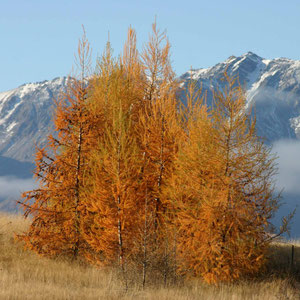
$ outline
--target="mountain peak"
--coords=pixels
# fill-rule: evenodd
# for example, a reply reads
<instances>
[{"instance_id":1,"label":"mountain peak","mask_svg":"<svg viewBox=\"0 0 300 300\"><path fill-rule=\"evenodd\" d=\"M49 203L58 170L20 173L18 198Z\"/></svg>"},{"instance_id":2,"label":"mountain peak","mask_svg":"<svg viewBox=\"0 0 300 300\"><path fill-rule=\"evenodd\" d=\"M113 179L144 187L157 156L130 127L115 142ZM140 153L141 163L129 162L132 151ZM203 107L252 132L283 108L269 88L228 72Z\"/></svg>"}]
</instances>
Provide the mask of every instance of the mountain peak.
<instances>
[{"instance_id":1,"label":"mountain peak","mask_svg":"<svg viewBox=\"0 0 300 300\"><path fill-rule=\"evenodd\" d=\"M259 131L271 141L281 138L300 137L300 104L299 100L300 88L300 61L281 59L267 60L250 51L239 56L230 56L227 60L205 69L190 70L180 77L183 89L190 79L197 80L203 88L208 94L208 102L212 95L211 90L216 86L222 86L220 79L224 77L224 71L228 71L229 75L237 76L246 89L248 103L256 103L257 111L257 122ZM53 128L51 121L53 109L53 98L57 98L65 88L68 81L68 77L58 77L51 80L34 83L29 83L10 91L0 93L0 155L11 157L23 161L31 161L35 146L35 140L40 146L45 142L45 138Z\"/></svg>"},{"instance_id":2,"label":"mountain peak","mask_svg":"<svg viewBox=\"0 0 300 300\"><path fill-rule=\"evenodd\" d=\"M28 82L23 84L16 89L21 88L28 86L39 86L52 84L61 85L65 84L65 81L69 78L65 76L61 76L63 77L55 77L54 79L48 80L39 81L33 82Z\"/></svg>"},{"instance_id":3,"label":"mountain peak","mask_svg":"<svg viewBox=\"0 0 300 300\"><path fill-rule=\"evenodd\" d=\"M241 58L250 58L251 60L260 61L263 59L263 58L254 53L250 51L246 52L245 54L241 55Z\"/></svg>"}]
</instances>

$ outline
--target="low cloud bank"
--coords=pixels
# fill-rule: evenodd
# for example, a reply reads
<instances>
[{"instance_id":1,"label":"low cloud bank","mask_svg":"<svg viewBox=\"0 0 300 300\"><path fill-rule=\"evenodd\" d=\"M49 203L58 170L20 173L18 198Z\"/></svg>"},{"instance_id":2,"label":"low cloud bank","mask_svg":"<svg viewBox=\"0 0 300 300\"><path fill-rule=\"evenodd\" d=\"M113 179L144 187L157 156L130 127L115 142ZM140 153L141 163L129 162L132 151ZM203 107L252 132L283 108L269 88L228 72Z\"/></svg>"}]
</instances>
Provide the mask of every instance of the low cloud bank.
<instances>
[{"instance_id":1,"label":"low cloud bank","mask_svg":"<svg viewBox=\"0 0 300 300\"><path fill-rule=\"evenodd\" d=\"M299 239L300 235L300 140L281 140L274 143L272 152L276 154L278 157L277 161L278 165L278 172L276 186L276 190L280 192L283 188L282 199L282 205L279 209L275 216L274 223L275 225L280 226L281 224L281 218L288 215L290 213L296 208L296 213L290 225L291 231L291 238Z\"/></svg>"},{"instance_id":2,"label":"low cloud bank","mask_svg":"<svg viewBox=\"0 0 300 300\"><path fill-rule=\"evenodd\" d=\"M278 171L276 187L277 192L283 190L283 200L284 203L280 208L274 219L274 224L278 226L280 225L280 220L282 216L286 216L298 206L296 214L291 225L291 236L294 238L300 238L300 141L294 140L281 140L275 143L274 143L272 152L278 156L277 162L278 164ZM5 202L0 202L0 210L14 211L16 210L15 201L19 199L22 192L30 190L38 186L37 185L33 178L28 178L24 179L11 176L0 176L0 200Z\"/></svg>"},{"instance_id":3,"label":"low cloud bank","mask_svg":"<svg viewBox=\"0 0 300 300\"><path fill-rule=\"evenodd\" d=\"M276 188L279 190L284 189L284 192L296 195L300 195L300 140L282 140L275 142L273 147L273 151L278 157L277 161L279 170L278 171Z\"/></svg>"},{"instance_id":4,"label":"low cloud bank","mask_svg":"<svg viewBox=\"0 0 300 300\"><path fill-rule=\"evenodd\" d=\"M4 199L8 198L12 198L17 199L19 198L22 192L33 189L36 185L34 180L30 178L26 179L18 178L10 176L0 176L0 198Z\"/></svg>"}]
</instances>

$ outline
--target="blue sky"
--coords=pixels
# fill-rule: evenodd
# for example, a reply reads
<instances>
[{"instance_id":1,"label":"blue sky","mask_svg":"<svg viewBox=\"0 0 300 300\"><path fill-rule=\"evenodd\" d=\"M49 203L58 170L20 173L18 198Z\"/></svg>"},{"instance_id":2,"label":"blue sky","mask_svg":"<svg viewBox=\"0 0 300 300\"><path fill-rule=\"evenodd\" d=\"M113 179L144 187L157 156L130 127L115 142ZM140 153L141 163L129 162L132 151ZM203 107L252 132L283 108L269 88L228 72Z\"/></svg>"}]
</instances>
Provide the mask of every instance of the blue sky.
<instances>
[{"instance_id":1,"label":"blue sky","mask_svg":"<svg viewBox=\"0 0 300 300\"><path fill-rule=\"evenodd\" d=\"M0 0L0 34L1 38L0 57L0 91L5 91L25 83L40 81L69 74L72 68L78 40L82 33L81 24L85 26L88 37L93 48L94 58L103 51L109 30L112 45L116 54L120 52L125 39L128 26L132 25L137 31L138 43L140 47L147 40L155 15L160 29L166 29L172 48L172 60L175 71L179 75L186 71L193 65L193 68L208 67L224 60L231 55L240 55L248 51L252 51L265 58L286 57L300 60L300 0L283 0L251 0L246 1L230 0L191 1L163 0L140 1L136 0L117 0L105 1L87 0L83 1L73 0Z\"/></svg>"}]
</instances>

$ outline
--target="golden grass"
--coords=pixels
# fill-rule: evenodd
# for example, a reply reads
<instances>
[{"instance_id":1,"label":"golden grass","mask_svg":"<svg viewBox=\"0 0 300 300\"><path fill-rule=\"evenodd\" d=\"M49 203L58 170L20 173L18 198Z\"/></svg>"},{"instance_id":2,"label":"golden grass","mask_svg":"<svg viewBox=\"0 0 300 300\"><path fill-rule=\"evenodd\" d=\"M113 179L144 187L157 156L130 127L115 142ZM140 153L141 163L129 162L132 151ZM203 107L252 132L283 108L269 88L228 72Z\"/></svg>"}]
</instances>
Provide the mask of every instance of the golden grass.
<instances>
[{"instance_id":1,"label":"golden grass","mask_svg":"<svg viewBox=\"0 0 300 300\"><path fill-rule=\"evenodd\" d=\"M300 299L300 290L297 272L300 262L300 247L299 242L295 249L295 266L291 274L289 261L290 253L290 246L280 243L273 246L270 252L270 262L266 270L261 276L261 280L244 281L229 285L220 285L219 287L209 286L196 280L190 280L175 286L164 286L149 287L143 290L137 284L133 286L126 292L121 281L112 270L101 270L78 263L73 263L60 259L53 260L41 258L30 252L23 250L21 245L14 242L13 233L23 231L28 224L22 217L2 214L0 218L0 299L100 299L151 299L160 300L169 299L173 300L186 299L206 299L210 300L227 299Z\"/></svg>"}]
</instances>

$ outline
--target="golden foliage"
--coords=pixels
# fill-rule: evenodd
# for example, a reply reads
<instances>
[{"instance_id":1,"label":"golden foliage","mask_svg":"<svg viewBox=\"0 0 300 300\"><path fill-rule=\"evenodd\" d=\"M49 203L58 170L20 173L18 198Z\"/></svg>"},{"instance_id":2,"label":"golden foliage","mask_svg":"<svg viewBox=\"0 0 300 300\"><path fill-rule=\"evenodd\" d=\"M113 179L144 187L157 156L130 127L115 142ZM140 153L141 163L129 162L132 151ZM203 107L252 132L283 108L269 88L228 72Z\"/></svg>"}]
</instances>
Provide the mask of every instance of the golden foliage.
<instances>
[{"instance_id":1,"label":"golden foliage","mask_svg":"<svg viewBox=\"0 0 300 300\"><path fill-rule=\"evenodd\" d=\"M39 188L24 194L22 205L25 209L25 215L33 215L33 220L29 231L18 237L30 248L41 254L50 256L61 254L80 256L97 265L118 265L127 286L126 270L133 265L141 272L141 282L144 287L149 272L154 270L162 275L165 283L170 272L174 275L179 271L200 277L209 283L232 281L244 276L256 273L263 265L269 241L267 234L270 230L270 220L278 205L278 200L274 195L272 178L276 170L270 151L256 135L255 120L245 109L246 101L244 92L236 79L224 74L225 88L214 91L214 102L212 107L208 108L200 90L192 80L186 90L186 105L180 104L178 98L180 87L170 64L170 45L165 35L153 24L153 32L142 53L137 51L135 31L130 27L123 53L117 60L113 57L109 41L103 54L98 60L96 73L88 80L85 72L89 55L89 47L85 35L79 45L78 55L81 74L80 79L70 79L69 90L57 103L55 124L56 136L48 136L48 149L39 149L36 156L36 176L39 180Z\"/></svg>"},{"instance_id":2,"label":"golden foliage","mask_svg":"<svg viewBox=\"0 0 300 300\"><path fill-rule=\"evenodd\" d=\"M270 152L257 137L255 131L255 122L245 110L245 94L236 80L229 77L225 74L226 86L223 91L216 90L214 100L214 109L208 111L200 98L195 96L195 87L190 86L189 90L191 95L196 101L188 101L188 113L186 131L186 141L181 147L177 161L177 169L173 181L173 196L176 200L177 216L175 223L178 230L178 246L183 263L182 270L189 270L195 275L202 276L208 283L215 283L235 280L242 276L257 272L264 263L264 255L268 245L267 236L272 215L277 208L278 202L273 192L272 176L275 172L274 159L270 156Z\"/></svg>"},{"instance_id":3,"label":"golden foliage","mask_svg":"<svg viewBox=\"0 0 300 300\"><path fill-rule=\"evenodd\" d=\"M58 255L73 255L75 259L81 252L88 251L89 247L82 236L81 221L84 208L82 196L85 185L83 178L87 158L89 154L90 146L89 136L90 132L89 116L87 112L86 104L89 91L89 86L86 80L87 75L90 49L84 33L78 47L78 65L80 69L80 79L72 78L68 79L67 91L56 101L55 126L56 136L50 135L48 139L47 147L38 149L35 160L36 164L35 176L39 183L38 189L24 193L22 205L25 211L25 216L34 216L29 231L18 237L24 241L26 246L40 254L51 256Z\"/></svg>"}]
</instances>

